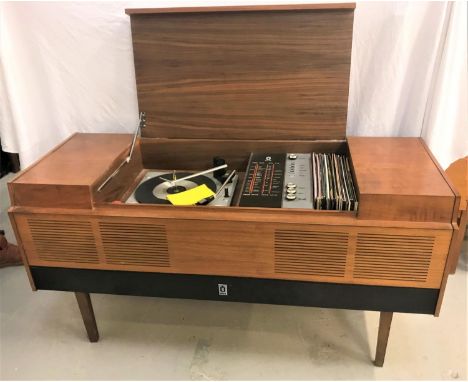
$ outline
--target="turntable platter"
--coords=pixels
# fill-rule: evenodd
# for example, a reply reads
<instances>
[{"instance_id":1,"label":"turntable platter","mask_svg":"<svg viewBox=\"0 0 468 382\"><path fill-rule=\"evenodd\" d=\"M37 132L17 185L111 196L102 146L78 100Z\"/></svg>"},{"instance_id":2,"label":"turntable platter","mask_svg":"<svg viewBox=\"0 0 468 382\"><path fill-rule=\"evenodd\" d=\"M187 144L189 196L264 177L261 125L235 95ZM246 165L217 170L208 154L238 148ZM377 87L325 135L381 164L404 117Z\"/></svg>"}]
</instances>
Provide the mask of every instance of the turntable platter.
<instances>
[{"instance_id":1,"label":"turntable platter","mask_svg":"<svg viewBox=\"0 0 468 382\"><path fill-rule=\"evenodd\" d=\"M138 203L161 204L171 204L167 199L167 194L173 194L189 190L200 185L204 184L216 194L217 186L214 180L206 176L202 175L187 180L183 180L174 185L164 179L172 179L175 174L169 173L156 176L152 177L142 182L136 189L134 195L135 198ZM187 172L177 172L175 175L177 179L182 178L192 174Z\"/></svg>"}]
</instances>

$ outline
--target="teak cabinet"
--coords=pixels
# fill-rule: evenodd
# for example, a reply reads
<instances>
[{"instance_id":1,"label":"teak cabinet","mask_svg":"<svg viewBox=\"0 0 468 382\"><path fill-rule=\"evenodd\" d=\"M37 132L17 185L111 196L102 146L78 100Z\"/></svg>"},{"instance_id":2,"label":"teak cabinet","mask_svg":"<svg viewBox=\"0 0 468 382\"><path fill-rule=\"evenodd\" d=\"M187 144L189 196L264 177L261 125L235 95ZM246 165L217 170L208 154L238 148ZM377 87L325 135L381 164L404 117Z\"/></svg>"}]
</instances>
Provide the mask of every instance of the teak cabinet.
<instances>
[{"instance_id":1,"label":"teak cabinet","mask_svg":"<svg viewBox=\"0 0 468 382\"><path fill-rule=\"evenodd\" d=\"M90 340L99 339L89 293L107 293L284 304L382 311L376 364L382 366L392 312L439 314L448 274L456 257L452 244L459 234L457 219L459 196L421 138L345 137L354 4L315 4L309 5L157 9L126 10L131 20L139 110L146 113L147 121L130 162L124 165L103 188L99 187L120 166L128 154L132 139L128 134L75 134L8 183L12 204L10 215L33 289L75 291ZM334 152L348 155L359 201L359 211L349 212L239 207L237 194L231 207L192 206L188 207L124 203L148 169L189 171L210 168L213 156L221 155L242 180L250 152Z\"/></svg>"}]
</instances>

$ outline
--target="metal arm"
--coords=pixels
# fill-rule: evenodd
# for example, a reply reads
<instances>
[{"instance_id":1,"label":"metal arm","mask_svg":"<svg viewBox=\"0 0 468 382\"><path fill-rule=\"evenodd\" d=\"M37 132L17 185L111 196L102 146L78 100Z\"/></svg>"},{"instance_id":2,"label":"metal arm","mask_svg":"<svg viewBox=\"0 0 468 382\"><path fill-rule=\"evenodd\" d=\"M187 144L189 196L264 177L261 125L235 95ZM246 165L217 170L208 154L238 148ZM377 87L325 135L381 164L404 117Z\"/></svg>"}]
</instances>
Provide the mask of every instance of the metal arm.
<instances>
[{"instance_id":1,"label":"metal arm","mask_svg":"<svg viewBox=\"0 0 468 382\"><path fill-rule=\"evenodd\" d=\"M227 167L227 164L224 164L213 168L189 175L182 178L173 180L169 180L165 178L161 177L160 178L167 182L169 182L171 185L172 186L176 184L178 182L192 178L219 170Z\"/></svg>"},{"instance_id":2,"label":"metal arm","mask_svg":"<svg viewBox=\"0 0 468 382\"><path fill-rule=\"evenodd\" d=\"M118 174L120 170L125 164L129 163L132 157L137 138L142 126L144 126L146 121L146 114L142 111L139 116L139 122L137 127L133 135L131 146L129 152L127 156L124 160L110 176L105 179L103 183L98 187L97 191L100 192L110 180Z\"/></svg>"}]
</instances>

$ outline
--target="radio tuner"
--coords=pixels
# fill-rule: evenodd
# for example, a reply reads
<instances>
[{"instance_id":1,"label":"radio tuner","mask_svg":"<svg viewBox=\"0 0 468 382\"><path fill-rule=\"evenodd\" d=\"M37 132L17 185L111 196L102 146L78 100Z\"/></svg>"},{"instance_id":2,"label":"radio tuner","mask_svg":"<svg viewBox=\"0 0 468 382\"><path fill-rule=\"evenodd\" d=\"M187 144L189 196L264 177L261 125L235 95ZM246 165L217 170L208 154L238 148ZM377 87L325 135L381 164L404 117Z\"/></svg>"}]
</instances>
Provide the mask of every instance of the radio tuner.
<instances>
[{"instance_id":1,"label":"radio tuner","mask_svg":"<svg viewBox=\"0 0 468 382\"><path fill-rule=\"evenodd\" d=\"M301 153L268 153L264 154L256 153L251 153L246 173L246 179L243 187L239 205L243 207L297 208L313 208L312 195L311 158L311 154Z\"/></svg>"}]
</instances>

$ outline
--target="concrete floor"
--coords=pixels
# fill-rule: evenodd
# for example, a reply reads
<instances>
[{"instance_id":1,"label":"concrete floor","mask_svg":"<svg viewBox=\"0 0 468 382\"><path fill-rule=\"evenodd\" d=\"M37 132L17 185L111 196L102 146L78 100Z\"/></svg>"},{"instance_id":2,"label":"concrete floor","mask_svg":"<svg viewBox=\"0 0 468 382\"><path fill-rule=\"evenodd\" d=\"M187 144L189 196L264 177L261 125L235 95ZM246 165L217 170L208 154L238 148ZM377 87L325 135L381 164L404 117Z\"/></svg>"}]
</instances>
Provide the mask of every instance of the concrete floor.
<instances>
[{"instance_id":1,"label":"concrete floor","mask_svg":"<svg viewBox=\"0 0 468 382\"><path fill-rule=\"evenodd\" d=\"M197 380L226 379L280 380L285 379L360 379L467 379L467 263L468 243L465 239L463 254L456 273L449 281L440 317L405 314L394 314L385 366L378 369L371 364L375 349L379 314L375 312L368 312L265 305L102 295L92 295L101 340L94 344L88 342L73 294L62 292L31 291L23 267L0 269L0 379L75 379L124 379L193 379ZM9 237L10 231L3 212L9 204L5 190L5 179L0 179L1 226L5 227Z\"/></svg>"}]
</instances>

